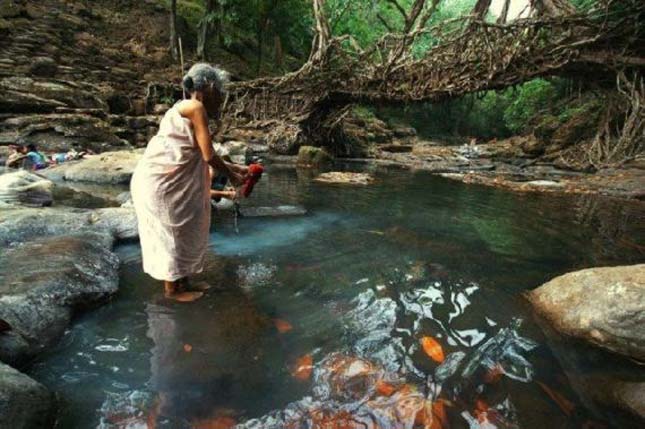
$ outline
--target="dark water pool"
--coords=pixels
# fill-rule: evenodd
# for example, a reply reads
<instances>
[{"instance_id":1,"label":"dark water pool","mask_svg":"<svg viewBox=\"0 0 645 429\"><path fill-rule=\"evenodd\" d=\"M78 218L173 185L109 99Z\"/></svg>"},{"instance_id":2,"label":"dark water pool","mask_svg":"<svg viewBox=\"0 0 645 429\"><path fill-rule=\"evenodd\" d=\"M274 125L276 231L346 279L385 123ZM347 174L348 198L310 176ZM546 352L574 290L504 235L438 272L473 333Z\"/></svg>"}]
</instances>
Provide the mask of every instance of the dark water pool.
<instances>
[{"instance_id":1,"label":"dark water pool","mask_svg":"<svg viewBox=\"0 0 645 429\"><path fill-rule=\"evenodd\" d=\"M642 262L645 227L644 206L587 196L562 197L511 193L408 172L377 172L378 182L370 187L343 187L314 184L307 173L274 168L266 175L250 203L257 205L298 204L308 208L307 216L277 219L242 219L236 236L231 215L216 215L207 271L200 277L214 286L201 301L185 305L165 301L159 284L142 273L137 245L122 245L118 250L123 261L120 292L112 302L79 318L56 349L35 364L30 374L58 393L61 406L59 428L189 428L224 428L236 423L248 428L547 428L608 427L615 424L586 407L570 376L587 372L584 361L565 368L531 316L521 294L562 273L584 267Z\"/></svg>"}]
</instances>

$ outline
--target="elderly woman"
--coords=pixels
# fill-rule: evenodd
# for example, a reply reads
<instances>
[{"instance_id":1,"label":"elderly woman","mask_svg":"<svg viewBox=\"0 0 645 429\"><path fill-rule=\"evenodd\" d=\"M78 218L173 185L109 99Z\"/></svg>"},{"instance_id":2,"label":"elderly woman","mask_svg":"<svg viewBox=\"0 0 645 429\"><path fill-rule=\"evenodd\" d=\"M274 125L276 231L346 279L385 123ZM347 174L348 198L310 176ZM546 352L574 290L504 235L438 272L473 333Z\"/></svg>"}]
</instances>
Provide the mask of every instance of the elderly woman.
<instances>
[{"instance_id":1,"label":"elderly woman","mask_svg":"<svg viewBox=\"0 0 645 429\"><path fill-rule=\"evenodd\" d=\"M207 285L191 289L186 278L202 271L209 237L210 217L210 183L209 165L222 174L227 175L233 184L240 184L242 172L216 155L213 150L208 124L209 117L219 121L225 93L226 73L208 64L200 63L194 65L183 78L183 85L190 98L179 102L167 111L161 122L159 132L150 140L142 158L135 169L131 184L131 192L137 217L143 260L143 270L157 280L164 280L165 296L180 301L192 301L202 296Z\"/></svg>"}]
</instances>

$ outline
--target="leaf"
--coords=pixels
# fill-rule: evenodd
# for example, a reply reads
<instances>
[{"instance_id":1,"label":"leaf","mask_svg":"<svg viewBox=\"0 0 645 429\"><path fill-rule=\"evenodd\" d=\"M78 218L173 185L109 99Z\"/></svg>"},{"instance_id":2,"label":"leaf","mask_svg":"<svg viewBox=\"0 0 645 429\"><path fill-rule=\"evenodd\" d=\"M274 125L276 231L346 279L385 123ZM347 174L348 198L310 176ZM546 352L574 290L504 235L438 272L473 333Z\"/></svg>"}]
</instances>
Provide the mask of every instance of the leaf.
<instances>
[{"instance_id":1,"label":"leaf","mask_svg":"<svg viewBox=\"0 0 645 429\"><path fill-rule=\"evenodd\" d=\"M445 356L442 347L434 338L427 336L421 338L420 342L423 350L431 359L438 363L442 363L445 359Z\"/></svg>"},{"instance_id":2,"label":"leaf","mask_svg":"<svg viewBox=\"0 0 645 429\"><path fill-rule=\"evenodd\" d=\"M295 378L299 380L304 381L308 380L311 376L313 369L313 359L311 355L307 354L297 359L295 364L294 369L291 374Z\"/></svg>"}]
</instances>

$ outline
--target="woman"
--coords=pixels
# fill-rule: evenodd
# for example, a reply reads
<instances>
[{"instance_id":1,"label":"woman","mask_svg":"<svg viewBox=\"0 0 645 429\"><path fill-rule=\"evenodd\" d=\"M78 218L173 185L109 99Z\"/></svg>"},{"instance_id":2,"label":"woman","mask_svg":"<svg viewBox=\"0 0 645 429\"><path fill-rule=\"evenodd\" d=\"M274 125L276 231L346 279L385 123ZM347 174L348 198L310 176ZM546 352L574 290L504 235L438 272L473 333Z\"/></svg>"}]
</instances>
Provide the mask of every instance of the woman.
<instances>
[{"instance_id":1,"label":"woman","mask_svg":"<svg viewBox=\"0 0 645 429\"><path fill-rule=\"evenodd\" d=\"M144 271L154 278L164 281L165 296L180 301L192 301L201 297L207 285L191 289L187 280L188 276L202 271L208 242L210 223L210 183L209 165L229 178L235 186L243 180L239 173L214 153L208 126L209 117L219 121L225 93L226 73L206 63L194 64L183 79L183 85L190 98L179 102L166 112L157 135L152 138L135 170L131 184L132 197L137 216Z\"/></svg>"}]
</instances>

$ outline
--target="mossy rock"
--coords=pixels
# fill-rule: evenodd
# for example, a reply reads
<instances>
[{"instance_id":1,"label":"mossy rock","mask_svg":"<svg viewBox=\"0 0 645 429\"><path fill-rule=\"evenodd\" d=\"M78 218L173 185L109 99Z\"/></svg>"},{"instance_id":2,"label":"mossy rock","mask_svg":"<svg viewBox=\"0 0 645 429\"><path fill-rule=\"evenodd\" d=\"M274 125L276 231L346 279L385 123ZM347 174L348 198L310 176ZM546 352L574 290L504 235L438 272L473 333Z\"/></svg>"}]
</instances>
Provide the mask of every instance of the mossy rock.
<instances>
[{"instance_id":1,"label":"mossy rock","mask_svg":"<svg viewBox=\"0 0 645 429\"><path fill-rule=\"evenodd\" d=\"M333 163L333 158L325 149L317 147L309 146L301 146L298 153L297 163L299 166L316 168L321 167L327 166Z\"/></svg>"},{"instance_id":2,"label":"mossy rock","mask_svg":"<svg viewBox=\"0 0 645 429\"><path fill-rule=\"evenodd\" d=\"M556 116L552 115L546 115L541 118L539 122L534 129L534 135L540 140L544 142L548 142L561 125L560 120Z\"/></svg>"}]
</instances>

